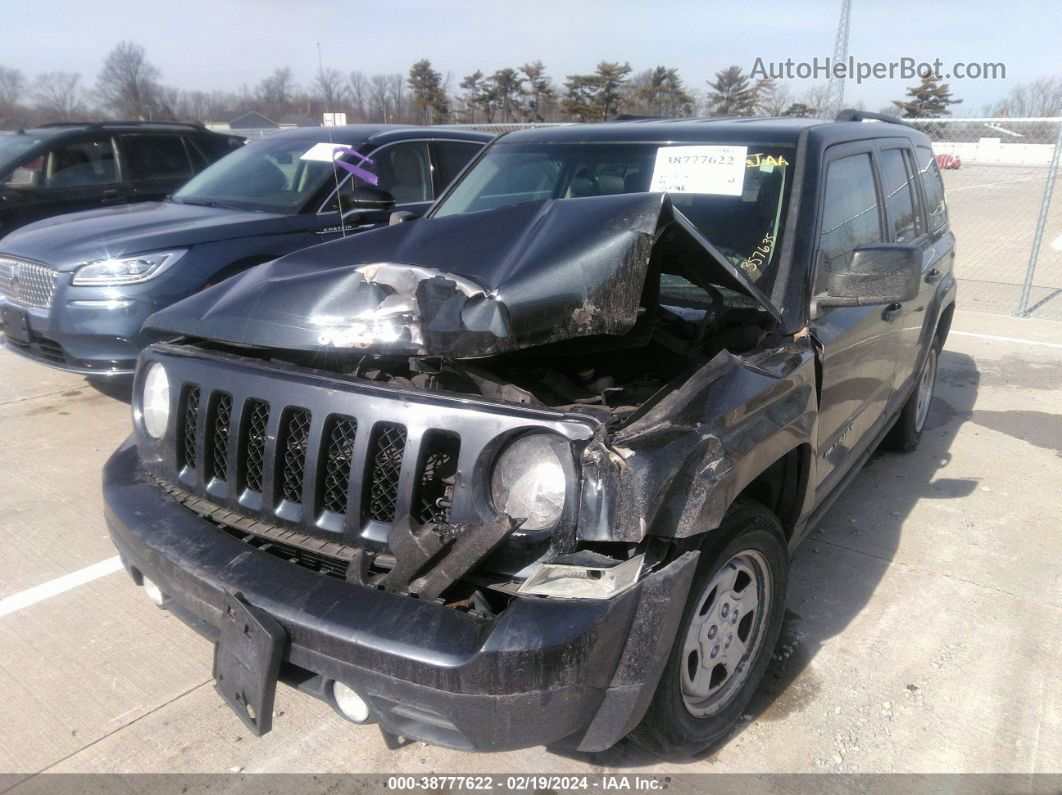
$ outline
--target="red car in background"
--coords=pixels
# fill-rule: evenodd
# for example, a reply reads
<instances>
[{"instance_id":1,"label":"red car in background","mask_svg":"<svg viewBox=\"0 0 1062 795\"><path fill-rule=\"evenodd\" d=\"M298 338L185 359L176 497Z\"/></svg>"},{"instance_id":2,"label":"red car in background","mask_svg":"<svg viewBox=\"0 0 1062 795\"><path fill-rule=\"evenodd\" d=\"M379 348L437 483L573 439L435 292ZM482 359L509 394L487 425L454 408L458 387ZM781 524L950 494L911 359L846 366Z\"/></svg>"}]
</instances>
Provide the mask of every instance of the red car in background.
<instances>
[{"instance_id":1,"label":"red car in background","mask_svg":"<svg viewBox=\"0 0 1062 795\"><path fill-rule=\"evenodd\" d=\"M936 155L937 164L939 169L957 169L961 167L961 158L957 155L945 153L941 153Z\"/></svg>"}]
</instances>

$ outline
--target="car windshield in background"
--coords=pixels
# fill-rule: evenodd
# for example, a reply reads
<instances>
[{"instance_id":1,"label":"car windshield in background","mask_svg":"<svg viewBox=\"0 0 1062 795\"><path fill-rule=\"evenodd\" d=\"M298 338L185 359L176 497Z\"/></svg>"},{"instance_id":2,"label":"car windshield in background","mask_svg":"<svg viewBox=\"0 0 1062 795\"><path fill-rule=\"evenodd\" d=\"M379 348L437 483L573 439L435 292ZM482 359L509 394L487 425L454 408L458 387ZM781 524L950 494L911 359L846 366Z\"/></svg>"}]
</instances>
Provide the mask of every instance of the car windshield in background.
<instances>
[{"instance_id":1,"label":"car windshield in background","mask_svg":"<svg viewBox=\"0 0 1062 795\"><path fill-rule=\"evenodd\" d=\"M490 149L433 212L434 217L487 211L520 203L660 190L668 192L675 207L736 266L741 268L766 292L770 292L796 155L793 148L727 144L619 144L499 143Z\"/></svg>"},{"instance_id":2,"label":"car windshield in background","mask_svg":"<svg viewBox=\"0 0 1062 795\"><path fill-rule=\"evenodd\" d=\"M18 133L9 135L0 135L0 175L4 174L10 167L17 165L17 161L21 155L41 143L44 139L28 135Z\"/></svg>"},{"instance_id":3,"label":"car windshield in background","mask_svg":"<svg viewBox=\"0 0 1062 795\"><path fill-rule=\"evenodd\" d=\"M174 201L189 204L201 204L267 212L292 213L300 211L308 200L326 183L335 180L334 166L329 163L301 158L317 143L313 140L285 138L261 140L245 146L226 156L193 178L172 197ZM346 171L339 171L340 181L346 176Z\"/></svg>"}]
</instances>

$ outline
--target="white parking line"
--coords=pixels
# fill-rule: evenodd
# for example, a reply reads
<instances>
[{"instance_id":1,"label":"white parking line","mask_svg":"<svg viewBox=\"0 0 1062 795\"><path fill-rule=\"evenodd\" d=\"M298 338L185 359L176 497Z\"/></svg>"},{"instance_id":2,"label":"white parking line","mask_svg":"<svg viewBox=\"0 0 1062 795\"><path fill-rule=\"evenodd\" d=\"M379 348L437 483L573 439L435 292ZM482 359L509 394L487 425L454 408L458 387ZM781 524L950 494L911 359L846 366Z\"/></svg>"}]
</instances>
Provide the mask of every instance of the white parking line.
<instances>
[{"instance_id":1,"label":"white parking line","mask_svg":"<svg viewBox=\"0 0 1062 795\"><path fill-rule=\"evenodd\" d=\"M119 557L115 556L88 566L55 579L0 599L0 618L29 606L70 590L79 586L121 570L123 566Z\"/></svg>"},{"instance_id":2,"label":"white parking line","mask_svg":"<svg viewBox=\"0 0 1062 795\"><path fill-rule=\"evenodd\" d=\"M1062 343L1054 343L1004 336L1000 336L958 331L952 330L950 334L998 341L1009 342L1060 349L1062 349Z\"/></svg>"},{"instance_id":3,"label":"white parking line","mask_svg":"<svg viewBox=\"0 0 1062 795\"><path fill-rule=\"evenodd\" d=\"M1035 178L1034 176L1029 176L1011 180L1007 180L998 182L988 183L958 187L946 190L946 194L950 194L966 190L995 187L1005 185L1031 180Z\"/></svg>"}]
</instances>

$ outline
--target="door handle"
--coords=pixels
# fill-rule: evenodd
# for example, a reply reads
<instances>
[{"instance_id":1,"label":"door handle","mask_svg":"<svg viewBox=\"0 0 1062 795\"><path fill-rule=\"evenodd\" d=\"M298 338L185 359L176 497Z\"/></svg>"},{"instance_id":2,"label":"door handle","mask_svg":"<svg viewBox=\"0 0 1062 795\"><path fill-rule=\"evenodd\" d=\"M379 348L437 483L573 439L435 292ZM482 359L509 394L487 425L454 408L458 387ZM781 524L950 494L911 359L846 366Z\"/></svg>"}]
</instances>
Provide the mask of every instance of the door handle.
<instances>
[{"instance_id":1,"label":"door handle","mask_svg":"<svg viewBox=\"0 0 1062 795\"><path fill-rule=\"evenodd\" d=\"M881 316L884 321L890 322L899 314L902 309L902 304L898 303L892 303L883 310Z\"/></svg>"},{"instance_id":2,"label":"door handle","mask_svg":"<svg viewBox=\"0 0 1062 795\"><path fill-rule=\"evenodd\" d=\"M940 270L933 268L925 275L924 280L927 284L933 284L940 280L943 276L943 274Z\"/></svg>"},{"instance_id":3,"label":"door handle","mask_svg":"<svg viewBox=\"0 0 1062 795\"><path fill-rule=\"evenodd\" d=\"M122 201L123 197L119 190L115 189L110 189L102 191L102 203L117 203Z\"/></svg>"}]
</instances>

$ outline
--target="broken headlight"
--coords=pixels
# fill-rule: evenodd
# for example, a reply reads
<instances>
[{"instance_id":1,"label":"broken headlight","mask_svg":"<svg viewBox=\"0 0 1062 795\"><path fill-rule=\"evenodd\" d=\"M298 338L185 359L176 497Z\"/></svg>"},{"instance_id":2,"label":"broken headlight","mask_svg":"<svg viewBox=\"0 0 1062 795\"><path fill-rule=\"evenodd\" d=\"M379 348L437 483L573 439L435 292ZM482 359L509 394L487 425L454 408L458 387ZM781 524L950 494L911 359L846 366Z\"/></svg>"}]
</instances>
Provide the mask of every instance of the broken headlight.
<instances>
[{"instance_id":1,"label":"broken headlight","mask_svg":"<svg viewBox=\"0 0 1062 795\"><path fill-rule=\"evenodd\" d=\"M491 494L495 509L515 519L523 520L520 531L551 530L560 519L564 510L569 467L564 464L571 456L569 445L563 438L547 433L534 433L519 437L506 447L495 463L491 479Z\"/></svg>"}]
</instances>

